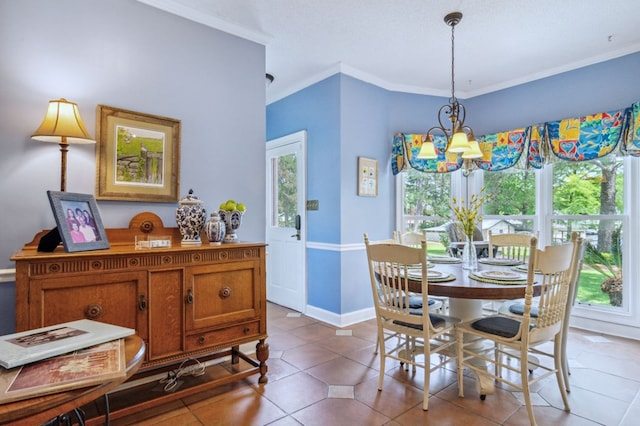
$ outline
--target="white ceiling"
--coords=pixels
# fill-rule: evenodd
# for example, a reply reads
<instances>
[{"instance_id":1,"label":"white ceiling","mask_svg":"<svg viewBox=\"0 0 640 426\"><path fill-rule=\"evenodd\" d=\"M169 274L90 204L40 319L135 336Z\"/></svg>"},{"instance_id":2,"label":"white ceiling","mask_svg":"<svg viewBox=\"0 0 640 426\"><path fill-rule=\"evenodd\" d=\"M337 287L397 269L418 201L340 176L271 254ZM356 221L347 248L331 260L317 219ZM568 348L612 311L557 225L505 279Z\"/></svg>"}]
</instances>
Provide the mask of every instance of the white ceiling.
<instances>
[{"instance_id":1,"label":"white ceiling","mask_svg":"<svg viewBox=\"0 0 640 426\"><path fill-rule=\"evenodd\" d=\"M318 0L137 0L147 4L256 42L266 45L266 71L276 77L267 90L267 103L273 102L339 71L390 90L449 97L451 93L451 28L444 23L443 17L451 11L461 11L465 16L455 30L455 70L456 96L462 99L494 91L631 53L640 51L640 0Z\"/></svg>"}]
</instances>

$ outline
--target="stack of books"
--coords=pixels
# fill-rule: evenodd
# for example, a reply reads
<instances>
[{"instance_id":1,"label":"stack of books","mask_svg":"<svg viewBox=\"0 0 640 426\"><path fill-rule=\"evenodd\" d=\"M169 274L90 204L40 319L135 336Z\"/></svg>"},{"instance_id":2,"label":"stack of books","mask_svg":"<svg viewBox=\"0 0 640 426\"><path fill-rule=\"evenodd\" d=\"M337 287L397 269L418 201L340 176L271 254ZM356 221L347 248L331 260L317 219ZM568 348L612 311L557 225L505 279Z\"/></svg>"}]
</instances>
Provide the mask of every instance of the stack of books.
<instances>
[{"instance_id":1,"label":"stack of books","mask_svg":"<svg viewBox=\"0 0 640 426\"><path fill-rule=\"evenodd\" d=\"M126 376L126 364L124 338L136 332L132 329L89 320L80 320L8 335L0 336L0 404L103 383Z\"/></svg>"}]
</instances>

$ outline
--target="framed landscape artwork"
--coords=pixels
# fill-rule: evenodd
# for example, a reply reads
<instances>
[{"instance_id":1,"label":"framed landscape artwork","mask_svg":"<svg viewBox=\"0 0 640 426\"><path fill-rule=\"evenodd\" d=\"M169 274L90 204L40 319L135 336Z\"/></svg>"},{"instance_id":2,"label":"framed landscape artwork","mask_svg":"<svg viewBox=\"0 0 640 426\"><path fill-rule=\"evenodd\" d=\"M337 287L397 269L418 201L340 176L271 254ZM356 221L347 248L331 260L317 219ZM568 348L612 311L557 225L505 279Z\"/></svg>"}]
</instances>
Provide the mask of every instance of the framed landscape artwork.
<instances>
[{"instance_id":1,"label":"framed landscape artwork","mask_svg":"<svg viewBox=\"0 0 640 426\"><path fill-rule=\"evenodd\" d=\"M96 142L97 170L96 199L157 202L177 202L179 195L180 158L180 120L136 112L103 105L97 105L97 121Z\"/></svg>"},{"instance_id":2,"label":"framed landscape artwork","mask_svg":"<svg viewBox=\"0 0 640 426\"><path fill-rule=\"evenodd\" d=\"M59 235L66 252L72 252L103 249L109 248L109 244L96 202L93 195L54 191L47 191L49 200L56 222Z\"/></svg>"}]
</instances>

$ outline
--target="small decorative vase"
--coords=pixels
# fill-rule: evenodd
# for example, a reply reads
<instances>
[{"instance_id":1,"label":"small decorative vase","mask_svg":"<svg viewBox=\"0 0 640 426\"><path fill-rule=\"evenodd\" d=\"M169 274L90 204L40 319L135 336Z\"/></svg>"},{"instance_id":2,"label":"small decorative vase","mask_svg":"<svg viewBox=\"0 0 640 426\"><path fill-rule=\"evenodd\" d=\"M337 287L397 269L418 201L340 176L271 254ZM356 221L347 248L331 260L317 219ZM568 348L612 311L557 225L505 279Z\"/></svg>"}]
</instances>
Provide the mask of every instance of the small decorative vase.
<instances>
[{"instance_id":1,"label":"small decorative vase","mask_svg":"<svg viewBox=\"0 0 640 426\"><path fill-rule=\"evenodd\" d=\"M212 244L221 244L225 235L226 231L226 227L225 223L220 217L219 213L215 211L211 213L209 218L205 225L205 233L211 245Z\"/></svg>"},{"instance_id":2,"label":"small decorative vase","mask_svg":"<svg viewBox=\"0 0 640 426\"><path fill-rule=\"evenodd\" d=\"M477 253L472 241L473 241L473 236L467 236L467 240L464 247L462 255L462 268L473 271L478 271L478 262Z\"/></svg>"},{"instance_id":3,"label":"small decorative vase","mask_svg":"<svg viewBox=\"0 0 640 426\"><path fill-rule=\"evenodd\" d=\"M202 202L193 194L193 190L190 188L188 195L180 201L180 204L176 211L176 219L179 230L182 236L181 245L196 245L201 244L201 240L200 236L206 219L206 210L201 206Z\"/></svg>"},{"instance_id":4,"label":"small decorative vase","mask_svg":"<svg viewBox=\"0 0 640 426\"><path fill-rule=\"evenodd\" d=\"M236 234L237 229L240 227L242 216L245 213L237 210L228 211L224 210L219 210L219 214L221 218L224 222L226 226L226 234L223 240L223 243L233 243L238 241L238 238Z\"/></svg>"}]
</instances>

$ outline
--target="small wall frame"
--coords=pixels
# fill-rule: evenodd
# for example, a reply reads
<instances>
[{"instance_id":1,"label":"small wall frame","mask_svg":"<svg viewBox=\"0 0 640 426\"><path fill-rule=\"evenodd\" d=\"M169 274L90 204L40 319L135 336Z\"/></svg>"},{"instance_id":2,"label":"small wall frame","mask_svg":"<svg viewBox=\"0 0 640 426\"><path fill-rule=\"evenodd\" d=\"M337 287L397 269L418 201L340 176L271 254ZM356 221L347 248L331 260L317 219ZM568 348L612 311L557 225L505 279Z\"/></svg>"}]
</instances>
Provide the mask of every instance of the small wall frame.
<instances>
[{"instance_id":1,"label":"small wall frame","mask_svg":"<svg viewBox=\"0 0 640 426\"><path fill-rule=\"evenodd\" d=\"M358 172L358 181L357 196L365 196L376 197L378 194L378 161L374 159L363 157L358 157L358 164L357 168Z\"/></svg>"}]
</instances>

